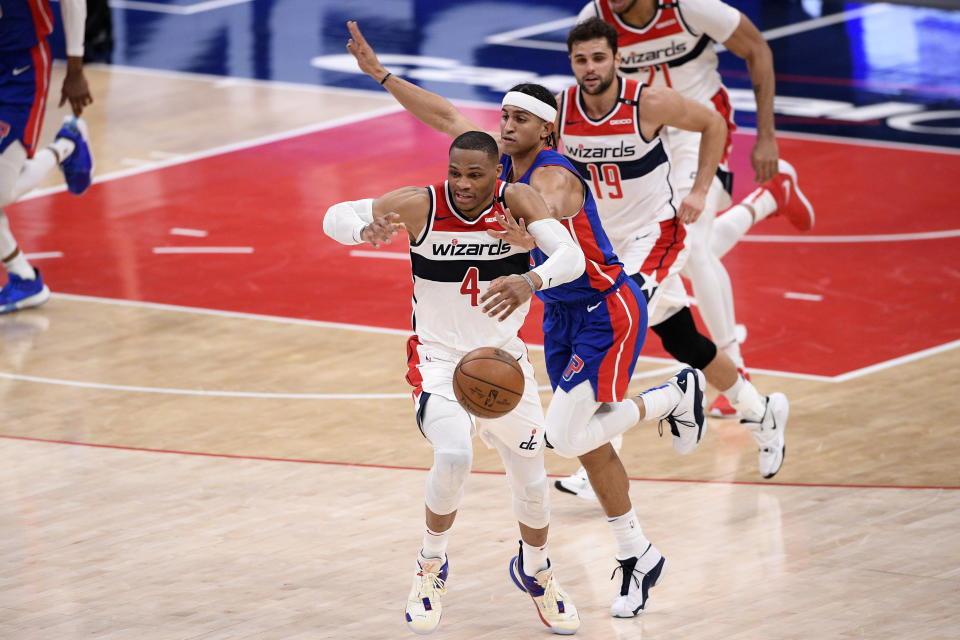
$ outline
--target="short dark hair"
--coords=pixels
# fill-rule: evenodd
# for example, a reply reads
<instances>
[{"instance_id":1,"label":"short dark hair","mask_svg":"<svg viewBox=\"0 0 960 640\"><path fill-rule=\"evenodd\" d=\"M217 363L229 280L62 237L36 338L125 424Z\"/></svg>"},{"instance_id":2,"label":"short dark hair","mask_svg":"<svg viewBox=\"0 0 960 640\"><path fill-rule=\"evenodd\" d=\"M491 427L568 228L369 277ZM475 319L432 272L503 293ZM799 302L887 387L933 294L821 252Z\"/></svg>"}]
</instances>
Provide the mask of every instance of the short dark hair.
<instances>
[{"instance_id":1,"label":"short dark hair","mask_svg":"<svg viewBox=\"0 0 960 640\"><path fill-rule=\"evenodd\" d=\"M498 146L494 138L485 132L481 131L467 131L454 139L450 147L450 153L455 149L475 150L483 152L493 160L495 164L499 161L499 151Z\"/></svg>"},{"instance_id":2,"label":"short dark hair","mask_svg":"<svg viewBox=\"0 0 960 640\"><path fill-rule=\"evenodd\" d=\"M593 17L578 24L569 32L567 40L568 53L572 52L572 49L574 44L600 38L606 39L613 53L618 52L616 29L610 24L598 17Z\"/></svg>"},{"instance_id":3,"label":"short dark hair","mask_svg":"<svg viewBox=\"0 0 960 640\"><path fill-rule=\"evenodd\" d=\"M537 99L551 107L557 109L557 103L555 97L551 91L542 85L534 83L522 83L514 86L508 91L523 93L531 96Z\"/></svg>"}]
</instances>

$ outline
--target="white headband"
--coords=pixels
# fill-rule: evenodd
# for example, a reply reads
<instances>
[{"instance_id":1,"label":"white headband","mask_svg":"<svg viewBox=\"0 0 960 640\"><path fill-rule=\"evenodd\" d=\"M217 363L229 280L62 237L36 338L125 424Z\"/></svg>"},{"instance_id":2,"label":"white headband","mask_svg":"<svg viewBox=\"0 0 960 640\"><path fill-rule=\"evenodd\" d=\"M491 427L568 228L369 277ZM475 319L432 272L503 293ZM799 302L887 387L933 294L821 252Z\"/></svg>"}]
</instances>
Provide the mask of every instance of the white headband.
<instances>
[{"instance_id":1,"label":"white headband","mask_svg":"<svg viewBox=\"0 0 960 640\"><path fill-rule=\"evenodd\" d=\"M514 106L525 110L548 122L555 122L557 113L556 109L536 98L530 95L516 91L510 91L503 97L502 106Z\"/></svg>"}]
</instances>

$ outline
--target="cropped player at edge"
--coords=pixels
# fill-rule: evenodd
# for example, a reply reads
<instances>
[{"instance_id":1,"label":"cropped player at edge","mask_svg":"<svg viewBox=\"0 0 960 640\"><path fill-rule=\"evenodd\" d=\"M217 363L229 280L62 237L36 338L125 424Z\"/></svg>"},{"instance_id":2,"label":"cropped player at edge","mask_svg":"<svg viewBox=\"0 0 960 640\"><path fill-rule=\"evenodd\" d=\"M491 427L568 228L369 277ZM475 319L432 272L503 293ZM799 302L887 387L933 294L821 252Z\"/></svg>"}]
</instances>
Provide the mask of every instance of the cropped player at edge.
<instances>
[{"instance_id":1,"label":"cropped player at edge","mask_svg":"<svg viewBox=\"0 0 960 640\"><path fill-rule=\"evenodd\" d=\"M31 265L19 247L3 209L40 184L49 172L59 164L69 191L79 196L91 185L93 163L88 146L86 125L79 115L92 101L82 67L86 5L84 0L60 0L68 60L59 106L69 101L73 116L67 116L54 141L44 149L37 149L51 77L51 53L47 39L53 28L54 21L48 0L3 0L0 10L0 259L9 276L8 283L0 291L0 314L41 305L49 299L50 293L38 270Z\"/></svg>"},{"instance_id":2,"label":"cropped player at edge","mask_svg":"<svg viewBox=\"0 0 960 640\"><path fill-rule=\"evenodd\" d=\"M487 446L497 450L504 464L521 533L520 551L510 566L536 605L540 619L556 634L574 634L580 625L577 609L558 583L546 551L549 517L549 487L543 461L544 416L534 374L525 346L517 334L527 312L534 290L558 286L579 277L584 271L584 255L560 223L551 217L538 193L526 185L510 185L497 179L500 168L496 142L486 133L469 130L456 138L450 148L447 180L428 187L403 187L377 198L337 204L329 208L323 222L325 233L344 245L368 242L376 248L404 230L409 237L414 289L413 335L408 342L408 382L413 388L417 425L434 450L434 461L425 483L426 530L405 612L407 626L417 634L431 633L439 625L449 568L446 552L448 539L472 464L472 437L476 432ZM497 347L518 361L525 376L524 392L517 409L496 420L473 419L457 401L453 388L454 369L464 354L480 347ZM497 233L517 224L514 214L551 256L531 270L526 249L506 243ZM474 249L464 256L449 249L466 245Z\"/></svg>"}]
</instances>

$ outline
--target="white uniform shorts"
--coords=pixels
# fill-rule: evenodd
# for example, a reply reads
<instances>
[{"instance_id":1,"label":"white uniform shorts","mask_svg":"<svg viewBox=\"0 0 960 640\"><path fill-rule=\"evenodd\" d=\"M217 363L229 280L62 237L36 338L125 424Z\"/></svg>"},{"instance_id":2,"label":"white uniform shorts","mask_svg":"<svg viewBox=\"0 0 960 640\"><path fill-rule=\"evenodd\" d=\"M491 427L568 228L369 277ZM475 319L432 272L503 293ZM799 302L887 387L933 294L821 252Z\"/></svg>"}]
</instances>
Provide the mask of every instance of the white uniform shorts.
<instances>
[{"instance_id":1,"label":"white uniform shorts","mask_svg":"<svg viewBox=\"0 0 960 640\"><path fill-rule=\"evenodd\" d=\"M644 281L640 287L647 301L648 326L656 326L690 304L684 284L679 275L687 260L689 249L685 242L686 230L674 219L649 223L640 229L622 253L617 253L628 275L640 274Z\"/></svg>"},{"instance_id":2,"label":"white uniform shorts","mask_svg":"<svg viewBox=\"0 0 960 640\"><path fill-rule=\"evenodd\" d=\"M497 419L484 419L471 416L473 423L472 435L478 434L488 448L496 448L491 439L497 438L517 454L526 457L534 457L544 445L544 413L536 379L523 342L517 336L505 346L500 347L518 360L525 377L524 391L520 403L513 411ZM456 365L465 353L449 350L436 345L421 344L417 336L412 336L408 341L408 365L407 382L414 387L413 395L418 418L418 423L429 394L435 394L456 402L456 397L453 390L453 376Z\"/></svg>"}]
</instances>

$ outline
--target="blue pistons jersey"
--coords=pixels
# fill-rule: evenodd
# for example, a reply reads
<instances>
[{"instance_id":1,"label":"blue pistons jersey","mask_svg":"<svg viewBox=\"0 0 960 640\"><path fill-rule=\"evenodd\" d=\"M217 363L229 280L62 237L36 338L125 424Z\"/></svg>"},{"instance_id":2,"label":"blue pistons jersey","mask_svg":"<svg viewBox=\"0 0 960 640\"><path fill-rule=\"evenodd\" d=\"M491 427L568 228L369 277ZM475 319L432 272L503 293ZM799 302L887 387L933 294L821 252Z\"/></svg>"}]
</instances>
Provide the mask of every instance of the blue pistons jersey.
<instances>
[{"instance_id":1,"label":"blue pistons jersey","mask_svg":"<svg viewBox=\"0 0 960 640\"><path fill-rule=\"evenodd\" d=\"M528 184L534 171L542 166L561 166L577 176L585 191L584 204L576 214L561 221L582 250L586 259L586 270L575 281L536 292L545 304L543 325L545 361L552 388L567 391L585 382L590 382L597 402L610 402L623 400L645 337L647 320L645 300L634 282L626 276L601 225L592 194L570 162L560 154L549 148L540 151L530 169L514 181ZM531 264L542 264L548 257L536 247L530 254ZM513 165L510 157L504 154L502 180L509 179Z\"/></svg>"},{"instance_id":2,"label":"blue pistons jersey","mask_svg":"<svg viewBox=\"0 0 960 640\"><path fill-rule=\"evenodd\" d=\"M620 285L626 277L622 269L622 265L614 253L607 236L601 225L593 195L569 160L551 148L545 148L539 152L534 162L524 175L510 179L513 165L511 156L505 154L500 158L503 168L501 180L528 184L534 171L543 166L560 166L570 171L582 184L586 195L583 206L576 214L560 221L578 244L586 257L586 271L572 282L538 291L536 295L546 302L572 302L589 299ZM548 258L538 247L530 252L531 264L535 266L543 263Z\"/></svg>"},{"instance_id":3,"label":"blue pistons jersey","mask_svg":"<svg viewBox=\"0 0 960 640\"><path fill-rule=\"evenodd\" d=\"M47 37L53 30L54 22L49 0L0 0L0 52L29 50Z\"/></svg>"}]
</instances>

